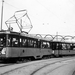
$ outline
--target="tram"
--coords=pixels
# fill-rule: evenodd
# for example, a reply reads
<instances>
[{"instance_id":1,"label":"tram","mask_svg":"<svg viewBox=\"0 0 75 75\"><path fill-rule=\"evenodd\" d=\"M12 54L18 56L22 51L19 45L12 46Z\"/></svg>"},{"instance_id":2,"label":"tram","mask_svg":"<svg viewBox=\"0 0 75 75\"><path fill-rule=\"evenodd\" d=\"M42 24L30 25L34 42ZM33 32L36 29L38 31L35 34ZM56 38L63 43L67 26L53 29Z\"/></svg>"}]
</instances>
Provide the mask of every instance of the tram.
<instances>
[{"instance_id":1,"label":"tram","mask_svg":"<svg viewBox=\"0 0 75 75\"><path fill-rule=\"evenodd\" d=\"M15 32L5 31L0 31L0 59L16 58L19 58L32 57L36 59L41 58L44 56L50 56L52 54L52 50L50 45L50 41L48 40L42 39L35 37L33 37L28 34L24 34Z\"/></svg>"},{"instance_id":2,"label":"tram","mask_svg":"<svg viewBox=\"0 0 75 75\"><path fill-rule=\"evenodd\" d=\"M30 19L27 14L26 10L22 10L18 11L15 12L14 16L13 16L8 20L5 22L8 28L8 30L2 30L2 26L3 14L3 6L4 0L2 0L2 10L1 21L1 25L0 29L1 27L0 36L0 59L11 59L26 58L32 58L37 59L49 56L50 57L54 57L52 56L56 57L65 56L69 55L67 56L75 55L75 42L66 42L58 41L57 39L57 41L46 39L48 38L39 38L36 36L31 35L26 33L22 33L11 31L11 21L13 22L12 18L15 18L14 22L17 23L20 29L21 32L23 28L22 24L24 17L25 15L25 19L27 16L27 20L28 22L26 22L30 25L28 25L30 28L29 32L31 30L32 26ZM21 16L18 17L18 13L21 13L19 12L24 12L22 16L22 13ZM28 23L29 21L31 23ZM19 23L20 21L21 23ZM27 27L27 24L26 25Z\"/></svg>"},{"instance_id":3,"label":"tram","mask_svg":"<svg viewBox=\"0 0 75 75\"><path fill-rule=\"evenodd\" d=\"M59 41L55 41L53 42L52 43L52 47L53 53L55 57L66 56L74 56L75 54L75 42L63 42Z\"/></svg>"}]
</instances>

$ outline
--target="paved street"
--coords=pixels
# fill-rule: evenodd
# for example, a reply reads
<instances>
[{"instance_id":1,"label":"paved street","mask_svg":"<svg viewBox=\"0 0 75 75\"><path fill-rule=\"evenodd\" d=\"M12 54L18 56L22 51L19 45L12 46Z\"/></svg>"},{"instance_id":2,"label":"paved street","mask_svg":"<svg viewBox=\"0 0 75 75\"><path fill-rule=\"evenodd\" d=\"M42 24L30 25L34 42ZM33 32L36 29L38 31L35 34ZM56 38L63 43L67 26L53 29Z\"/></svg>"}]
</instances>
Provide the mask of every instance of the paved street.
<instances>
[{"instance_id":1,"label":"paved street","mask_svg":"<svg viewBox=\"0 0 75 75\"><path fill-rule=\"evenodd\" d=\"M67 57L65 58L53 58L45 60L32 61L32 62L17 64L11 65L3 67L0 67L0 75L74 75L73 72L74 74L75 66L75 57Z\"/></svg>"}]
</instances>

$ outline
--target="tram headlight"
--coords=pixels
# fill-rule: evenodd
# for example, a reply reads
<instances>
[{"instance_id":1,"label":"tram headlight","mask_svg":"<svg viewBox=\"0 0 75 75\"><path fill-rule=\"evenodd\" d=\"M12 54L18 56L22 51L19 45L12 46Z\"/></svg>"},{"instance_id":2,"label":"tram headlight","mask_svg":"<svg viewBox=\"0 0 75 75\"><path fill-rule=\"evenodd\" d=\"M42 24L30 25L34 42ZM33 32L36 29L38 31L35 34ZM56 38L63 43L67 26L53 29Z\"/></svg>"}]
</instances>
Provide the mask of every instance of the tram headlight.
<instances>
[{"instance_id":1,"label":"tram headlight","mask_svg":"<svg viewBox=\"0 0 75 75\"><path fill-rule=\"evenodd\" d=\"M54 50L53 49L52 54L54 54Z\"/></svg>"},{"instance_id":2,"label":"tram headlight","mask_svg":"<svg viewBox=\"0 0 75 75\"><path fill-rule=\"evenodd\" d=\"M6 54L6 48L3 48L1 52L2 54Z\"/></svg>"}]
</instances>

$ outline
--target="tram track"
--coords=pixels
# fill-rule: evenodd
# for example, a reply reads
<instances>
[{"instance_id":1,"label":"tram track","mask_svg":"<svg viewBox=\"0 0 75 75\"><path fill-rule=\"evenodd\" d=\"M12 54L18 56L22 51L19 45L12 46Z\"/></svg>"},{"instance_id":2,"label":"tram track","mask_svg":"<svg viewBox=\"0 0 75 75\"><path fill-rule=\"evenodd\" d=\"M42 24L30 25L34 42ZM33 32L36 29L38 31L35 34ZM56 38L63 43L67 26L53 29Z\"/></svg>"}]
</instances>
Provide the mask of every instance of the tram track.
<instances>
[{"instance_id":1,"label":"tram track","mask_svg":"<svg viewBox=\"0 0 75 75\"><path fill-rule=\"evenodd\" d=\"M24 61L20 60L21 61L17 60L15 61L11 62L13 61L0 61L0 67L10 66L11 65L24 63L31 62L30 60L22 60Z\"/></svg>"},{"instance_id":2,"label":"tram track","mask_svg":"<svg viewBox=\"0 0 75 75\"><path fill-rule=\"evenodd\" d=\"M62 62L65 62L69 60L61 60L63 61L59 60L61 61L57 61L46 65L36 70L32 73L29 75L39 75L39 73L42 73L40 75L48 75L46 74L50 73L55 70L67 64L63 64L61 65ZM50 68L52 69L48 68L57 64L59 64L59 66L54 67L56 68ZM43 73L45 70L46 68L48 71L44 73Z\"/></svg>"},{"instance_id":3,"label":"tram track","mask_svg":"<svg viewBox=\"0 0 75 75\"><path fill-rule=\"evenodd\" d=\"M0 68L2 67L11 66L9 65L14 65L16 63L8 62L0 62Z\"/></svg>"},{"instance_id":4,"label":"tram track","mask_svg":"<svg viewBox=\"0 0 75 75\"><path fill-rule=\"evenodd\" d=\"M0 68L1 67L9 66L11 64L0 64Z\"/></svg>"},{"instance_id":5,"label":"tram track","mask_svg":"<svg viewBox=\"0 0 75 75\"><path fill-rule=\"evenodd\" d=\"M26 64L25 66L24 65L22 66L15 67L13 69L0 73L0 75L3 75L10 72L16 70L16 69L22 68L22 67L26 67L31 65L34 64L34 62L30 62L28 61L28 63L25 63L25 62L20 62L20 63L17 63L13 65L3 65L3 66L1 66L3 69L5 67L11 66L11 67L15 65L25 64L24 63ZM38 61L36 61L38 63ZM29 64L28 63L29 63Z\"/></svg>"},{"instance_id":6,"label":"tram track","mask_svg":"<svg viewBox=\"0 0 75 75\"><path fill-rule=\"evenodd\" d=\"M24 63L22 64L21 65L19 64L19 65L16 65L17 67L13 67L13 65L10 66L13 67L12 69L9 70L2 73L0 73L0 75L5 75L5 74L8 75L8 73L11 73L15 71L17 72L16 70L19 70L19 69L24 68L23 70L27 70L27 68L29 68L29 70L28 71L31 71L30 73L24 75L35 75L36 73L39 72L40 70L45 69L47 67L58 63L65 62L65 61L68 61L71 60L70 58L69 59L68 58L67 59L62 59L60 60L59 58L56 59L52 61L51 61L51 59L50 60L40 60L41 61L29 62L29 63ZM30 67L33 67L35 69L31 71ZM36 67L38 68L36 69ZM15 65L14 65L15 66ZM40 66L39 65L40 65ZM39 67L38 66L39 66ZM60 67L60 66L59 66ZM8 67L9 68L9 67ZM10 74L11 75L11 74ZM14 74L15 75L15 74ZM37 74L38 75L38 74Z\"/></svg>"}]
</instances>

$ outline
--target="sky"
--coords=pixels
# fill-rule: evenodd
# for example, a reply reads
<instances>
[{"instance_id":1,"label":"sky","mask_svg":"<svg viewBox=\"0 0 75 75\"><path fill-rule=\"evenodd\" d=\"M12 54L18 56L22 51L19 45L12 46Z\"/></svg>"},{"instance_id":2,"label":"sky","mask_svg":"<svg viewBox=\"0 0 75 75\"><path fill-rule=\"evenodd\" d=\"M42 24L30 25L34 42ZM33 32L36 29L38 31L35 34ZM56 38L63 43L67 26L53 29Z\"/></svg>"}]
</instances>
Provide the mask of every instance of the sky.
<instances>
[{"instance_id":1,"label":"sky","mask_svg":"<svg viewBox=\"0 0 75 75\"><path fill-rule=\"evenodd\" d=\"M30 32L30 34L47 34L56 35L57 31L59 35L68 35L75 36L75 0L5 0L4 5L3 20L3 24L2 29L6 29L5 21L6 21L11 17L14 15L15 11L22 10L26 9L27 11L27 13L30 19L33 26L33 27ZM15 30L18 30L18 28L16 24L14 27ZM0 14L1 12L1 1L3 0L0 0ZM1 18L1 14L0 16ZM1 24L1 20L0 22Z\"/></svg>"}]
</instances>

